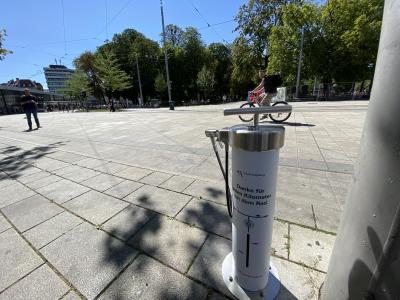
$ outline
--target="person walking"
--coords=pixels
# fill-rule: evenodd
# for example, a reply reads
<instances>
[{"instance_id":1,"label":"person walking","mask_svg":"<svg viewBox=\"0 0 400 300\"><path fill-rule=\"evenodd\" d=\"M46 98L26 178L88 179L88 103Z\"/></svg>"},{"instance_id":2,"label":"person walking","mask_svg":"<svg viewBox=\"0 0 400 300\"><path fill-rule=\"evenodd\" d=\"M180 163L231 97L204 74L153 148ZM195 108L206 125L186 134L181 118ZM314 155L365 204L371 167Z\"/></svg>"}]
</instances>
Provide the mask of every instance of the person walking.
<instances>
[{"instance_id":1,"label":"person walking","mask_svg":"<svg viewBox=\"0 0 400 300\"><path fill-rule=\"evenodd\" d=\"M26 88L25 90L24 88L24 94L21 98L21 104L26 115L27 120L29 128L28 131L32 131L32 122L31 118L32 114L33 114L37 128L38 129L41 127L40 124L37 113L37 108L36 97L30 94L30 90Z\"/></svg>"}]
</instances>

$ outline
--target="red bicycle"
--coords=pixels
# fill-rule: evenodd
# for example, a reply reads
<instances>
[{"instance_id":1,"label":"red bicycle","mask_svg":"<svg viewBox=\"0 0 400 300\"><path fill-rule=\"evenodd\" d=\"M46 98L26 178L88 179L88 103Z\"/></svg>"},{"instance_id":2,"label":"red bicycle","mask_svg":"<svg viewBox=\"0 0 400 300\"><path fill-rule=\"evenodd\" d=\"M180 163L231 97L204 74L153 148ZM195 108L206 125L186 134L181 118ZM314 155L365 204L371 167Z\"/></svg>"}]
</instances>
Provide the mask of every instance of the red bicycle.
<instances>
[{"instance_id":1,"label":"red bicycle","mask_svg":"<svg viewBox=\"0 0 400 300\"><path fill-rule=\"evenodd\" d=\"M254 95L252 92L248 92L247 102L241 105L240 108L242 108L259 107L262 100L261 96ZM275 113L265 114L263 118L267 118L269 117L272 121L277 123L281 123L285 121L291 116L290 112L286 112L282 113ZM239 118L244 122L249 122L253 121L253 116L251 115L239 115ZM273 98L272 101L272 106L277 106L290 105L285 101L273 101Z\"/></svg>"}]
</instances>

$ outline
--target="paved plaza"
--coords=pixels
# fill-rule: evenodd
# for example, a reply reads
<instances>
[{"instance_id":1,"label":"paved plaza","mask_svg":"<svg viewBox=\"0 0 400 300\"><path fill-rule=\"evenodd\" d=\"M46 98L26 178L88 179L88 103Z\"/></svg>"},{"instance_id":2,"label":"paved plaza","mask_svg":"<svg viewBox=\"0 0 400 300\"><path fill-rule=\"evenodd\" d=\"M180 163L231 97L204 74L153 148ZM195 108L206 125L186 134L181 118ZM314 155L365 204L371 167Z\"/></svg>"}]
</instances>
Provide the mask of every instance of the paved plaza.
<instances>
[{"instance_id":1,"label":"paved plaza","mask_svg":"<svg viewBox=\"0 0 400 300\"><path fill-rule=\"evenodd\" d=\"M78 113L43 113L39 115L43 128L30 132L24 132L27 126L23 115L0 116L0 281L0 299L223 299L232 297L222 281L221 263L231 249L231 227L225 200L224 182L209 140L204 134L205 129L226 127L241 123L237 116L223 117L223 108L238 107L239 103L227 104L177 108L173 112L166 109L129 110L114 113L102 112ZM344 203L351 183L368 103L364 101L320 102L294 103L294 112L285 125L286 131L285 147L281 148L274 228L271 255L282 281L279 299L317 299L319 288L324 279Z\"/></svg>"}]
</instances>

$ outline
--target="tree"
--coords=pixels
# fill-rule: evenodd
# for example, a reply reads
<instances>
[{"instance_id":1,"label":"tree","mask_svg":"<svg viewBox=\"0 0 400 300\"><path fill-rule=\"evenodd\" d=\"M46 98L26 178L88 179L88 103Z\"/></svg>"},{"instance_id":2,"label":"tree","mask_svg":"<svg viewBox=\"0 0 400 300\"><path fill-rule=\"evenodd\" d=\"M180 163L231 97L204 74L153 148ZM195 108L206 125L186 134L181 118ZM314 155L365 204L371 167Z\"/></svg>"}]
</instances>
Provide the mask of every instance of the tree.
<instances>
[{"instance_id":1,"label":"tree","mask_svg":"<svg viewBox=\"0 0 400 300\"><path fill-rule=\"evenodd\" d=\"M155 79L154 85L155 89L158 94L160 98L163 98L163 95L164 97L167 90L167 83L163 74L161 73L159 73Z\"/></svg>"},{"instance_id":2,"label":"tree","mask_svg":"<svg viewBox=\"0 0 400 300\"><path fill-rule=\"evenodd\" d=\"M132 86L129 88L119 92L120 95L126 98L132 97L136 98L139 93L139 84L136 65L137 60L139 64L143 94L149 96L155 95L154 84L154 80L159 71L159 64L160 49L157 43L147 38L139 32L133 29L126 29L121 33L115 34L110 42L98 48L97 52L105 52L109 51L113 52L121 69L132 78Z\"/></svg>"},{"instance_id":3,"label":"tree","mask_svg":"<svg viewBox=\"0 0 400 300\"><path fill-rule=\"evenodd\" d=\"M166 43L168 43L174 48L178 46L182 46L184 30L182 30L179 26L172 24L168 24L165 29L166 39Z\"/></svg>"},{"instance_id":4,"label":"tree","mask_svg":"<svg viewBox=\"0 0 400 300\"><path fill-rule=\"evenodd\" d=\"M272 28L269 39L270 53L267 73L271 74L280 73L286 85L294 85L296 80L297 71L300 48L301 32L304 31L303 56L302 78L310 78L317 74L321 74L322 70L320 68L322 63L320 59L323 54L324 49L321 48L321 37L322 28L320 23L321 15L321 10L316 4L306 3L303 5L297 5L290 3L282 8L281 22Z\"/></svg>"},{"instance_id":5,"label":"tree","mask_svg":"<svg viewBox=\"0 0 400 300\"><path fill-rule=\"evenodd\" d=\"M238 24L236 29L239 33L241 38L244 39L249 46L258 68L266 68L268 64L269 46L269 37L272 27L278 25L280 22L282 13L281 10L283 6L289 3L295 3L297 4L303 2L300 0L249 0L248 4L245 4L241 6L235 19Z\"/></svg>"},{"instance_id":6,"label":"tree","mask_svg":"<svg viewBox=\"0 0 400 300\"><path fill-rule=\"evenodd\" d=\"M118 93L131 87L132 80L124 71L120 69L116 58L114 54L110 51L105 51L96 53L95 58L95 66L98 71L98 76L100 80L102 89L103 89L105 95L110 99L114 97L118 96Z\"/></svg>"},{"instance_id":7,"label":"tree","mask_svg":"<svg viewBox=\"0 0 400 300\"><path fill-rule=\"evenodd\" d=\"M6 31L4 29L0 29L0 61L4 59L7 54L11 54L12 52L12 51L5 49L3 45L4 41L4 37L7 36Z\"/></svg>"},{"instance_id":8,"label":"tree","mask_svg":"<svg viewBox=\"0 0 400 300\"><path fill-rule=\"evenodd\" d=\"M213 89L215 85L215 81L214 74L204 66L203 66L200 72L198 73L197 78L197 84L199 88L203 93L204 97L207 98L213 91Z\"/></svg>"},{"instance_id":9,"label":"tree","mask_svg":"<svg viewBox=\"0 0 400 300\"><path fill-rule=\"evenodd\" d=\"M78 72L83 72L88 80L89 87L93 95L99 99L104 99L104 95L99 76L97 68L95 64L95 55L89 51L84 51L79 57L74 60L74 64Z\"/></svg>"},{"instance_id":10,"label":"tree","mask_svg":"<svg viewBox=\"0 0 400 300\"><path fill-rule=\"evenodd\" d=\"M207 50L210 57L210 63L212 64L212 68L214 72L215 80L215 89L220 98L224 95L228 95L230 90L230 80L232 68L231 52L231 48L221 43L213 43L208 46Z\"/></svg>"},{"instance_id":11,"label":"tree","mask_svg":"<svg viewBox=\"0 0 400 300\"><path fill-rule=\"evenodd\" d=\"M59 91L73 98L77 99L81 99L83 93L87 94L91 92L90 85L87 75L81 71L77 71L68 78L65 83L65 88Z\"/></svg>"},{"instance_id":12,"label":"tree","mask_svg":"<svg viewBox=\"0 0 400 300\"><path fill-rule=\"evenodd\" d=\"M248 90L255 84L258 79L257 74L258 69L257 61L257 57L255 57L254 53L251 49L251 47L243 37L238 37L234 42L232 48L232 62L233 66L231 76L231 94L242 97L246 95Z\"/></svg>"}]
</instances>

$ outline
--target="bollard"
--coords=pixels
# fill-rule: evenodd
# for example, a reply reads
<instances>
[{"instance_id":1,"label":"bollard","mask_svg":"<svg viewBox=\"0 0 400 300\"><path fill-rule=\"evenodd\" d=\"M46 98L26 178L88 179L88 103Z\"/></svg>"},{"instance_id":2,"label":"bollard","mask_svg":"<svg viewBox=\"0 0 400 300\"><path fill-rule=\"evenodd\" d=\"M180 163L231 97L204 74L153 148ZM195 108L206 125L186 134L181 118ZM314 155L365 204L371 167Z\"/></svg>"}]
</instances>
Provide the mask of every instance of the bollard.
<instances>
[{"instance_id":1,"label":"bollard","mask_svg":"<svg viewBox=\"0 0 400 300\"><path fill-rule=\"evenodd\" d=\"M276 269L270 262L270 252L274 211L279 155L279 149L283 146L285 130L283 126L267 125L259 125L258 120L260 113L279 112L277 107L263 107L261 108L225 110L223 114L228 115L254 113L254 124L250 126L238 125L220 130L207 130L205 135L211 138L212 144L225 179L228 210L232 221L232 252L227 255L222 266L222 276L227 287L233 295L240 299L274 299L279 292L280 284L278 273ZM225 171L222 166L215 141L225 143ZM230 190L228 175L228 162L229 146L232 150L232 185ZM283 112L291 111L291 107L287 106L279 109Z\"/></svg>"}]
</instances>

